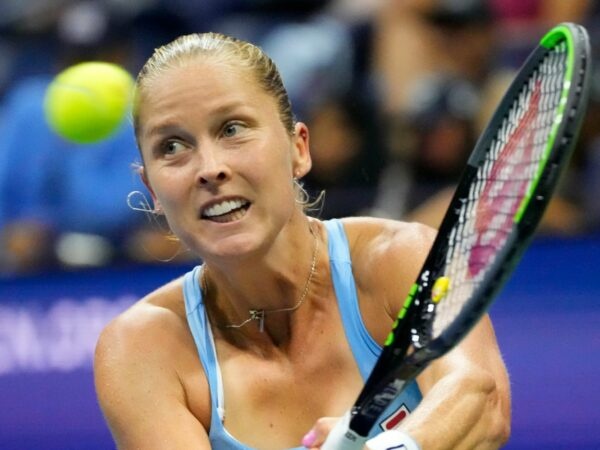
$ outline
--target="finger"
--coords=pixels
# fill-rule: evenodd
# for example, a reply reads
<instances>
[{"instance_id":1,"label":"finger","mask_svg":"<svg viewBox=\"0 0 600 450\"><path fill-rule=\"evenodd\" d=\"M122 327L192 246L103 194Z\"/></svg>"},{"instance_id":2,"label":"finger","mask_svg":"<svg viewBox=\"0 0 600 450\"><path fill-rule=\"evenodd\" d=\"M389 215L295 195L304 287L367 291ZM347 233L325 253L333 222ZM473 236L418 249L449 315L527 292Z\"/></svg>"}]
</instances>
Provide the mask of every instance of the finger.
<instances>
[{"instance_id":1,"label":"finger","mask_svg":"<svg viewBox=\"0 0 600 450\"><path fill-rule=\"evenodd\" d=\"M335 417L326 417L318 419L312 429L303 437L302 441L302 445L307 448L312 449L318 449L321 444L323 444L327 436L339 418Z\"/></svg>"}]
</instances>

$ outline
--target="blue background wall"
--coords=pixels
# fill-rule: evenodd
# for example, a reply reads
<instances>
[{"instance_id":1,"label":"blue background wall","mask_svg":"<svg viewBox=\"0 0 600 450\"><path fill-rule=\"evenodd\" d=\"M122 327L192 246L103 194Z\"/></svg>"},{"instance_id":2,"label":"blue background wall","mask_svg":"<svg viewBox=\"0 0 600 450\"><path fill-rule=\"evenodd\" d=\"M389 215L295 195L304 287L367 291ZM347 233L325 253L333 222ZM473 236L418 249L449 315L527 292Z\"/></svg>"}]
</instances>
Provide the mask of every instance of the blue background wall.
<instances>
[{"instance_id":1,"label":"blue background wall","mask_svg":"<svg viewBox=\"0 0 600 450\"><path fill-rule=\"evenodd\" d=\"M72 273L60 273L2 281L0 289L0 449L30 449L110 449L114 447L96 403L91 364L91 356L97 331L109 317L149 290L183 273L187 267L165 267L128 268ZM513 434L507 449L600 449L600 389L597 384L600 377L600 307L598 301L600 290L600 239L558 241L538 239L526 254L516 272L492 308L492 314L501 348L510 372L513 392ZM77 357L64 358L70 349L79 352ZM33 341L39 348L35 351L25 346ZM76 324L84 322L85 329L78 329Z\"/></svg>"}]
</instances>

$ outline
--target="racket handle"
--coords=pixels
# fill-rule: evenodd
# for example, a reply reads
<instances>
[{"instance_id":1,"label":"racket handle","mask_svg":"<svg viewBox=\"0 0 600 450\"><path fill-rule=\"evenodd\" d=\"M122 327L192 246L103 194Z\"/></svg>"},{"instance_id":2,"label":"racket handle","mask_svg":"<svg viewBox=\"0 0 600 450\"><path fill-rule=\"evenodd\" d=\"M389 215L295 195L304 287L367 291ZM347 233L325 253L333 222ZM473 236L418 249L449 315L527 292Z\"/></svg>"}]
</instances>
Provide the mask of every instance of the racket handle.
<instances>
[{"instance_id":1,"label":"racket handle","mask_svg":"<svg viewBox=\"0 0 600 450\"><path fill-rule=\"evenodd\" d=\"M336 424L321 447L321 450L362 450L368 438L357 434L349 428L350 418L350 411L348 411Z\"/></svg>"}]
</instances>

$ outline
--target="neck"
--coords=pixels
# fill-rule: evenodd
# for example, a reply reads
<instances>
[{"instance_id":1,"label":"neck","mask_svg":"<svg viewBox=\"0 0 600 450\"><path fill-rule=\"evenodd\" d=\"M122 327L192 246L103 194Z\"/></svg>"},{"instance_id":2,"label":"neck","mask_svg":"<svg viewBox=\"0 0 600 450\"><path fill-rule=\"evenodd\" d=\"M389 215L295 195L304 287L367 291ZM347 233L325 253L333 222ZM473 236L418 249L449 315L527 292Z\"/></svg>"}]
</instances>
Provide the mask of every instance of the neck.
<instances>
[{"instance_id":1,"label":"neck","mask_svg":"<svg viewBox=\"0 0 600 450\"><path fill-rule=\"evenodd\" d=\"M283 257L277 258L272 255L263 255L259 262L247 266L245 270L225 270L221 267L215 268L205 262L202 274L202 286L212 322L220 331L235 335L262 334L266 331L283 337L289 335L290 318L309 300L311 288L318 270L317 266L320 242L317 224L313 223L311 227L308 223L305 231L297 237L278 247L284 249L280 253Z\"/></svg>"}]
</instances>

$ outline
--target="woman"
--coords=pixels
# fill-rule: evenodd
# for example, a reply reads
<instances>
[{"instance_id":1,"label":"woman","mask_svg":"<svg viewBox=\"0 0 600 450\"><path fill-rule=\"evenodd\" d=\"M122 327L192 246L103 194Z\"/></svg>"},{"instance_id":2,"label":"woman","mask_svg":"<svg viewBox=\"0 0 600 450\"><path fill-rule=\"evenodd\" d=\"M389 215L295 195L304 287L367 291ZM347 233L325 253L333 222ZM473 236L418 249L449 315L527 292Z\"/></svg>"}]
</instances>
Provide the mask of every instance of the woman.
<instances>
[{"instance_id":1,"label":"woman","mask_svg":"<svg viewBox=\"0 0 600 450\"><path fill-rule=\"evenodd\" d=\"M258 47L220 34L187 35L156 51L138 76L134 123L143 162L141 174L152 196L156 213L164 214L173 233L205 263L147 296L106 327L97 346L95 369L98 398L119 448L220 449L279 449L301 446L320 448L334 420L352 405L431 244L433 232L423 226L368 218L323 222L306 216L297 181L311 169L308 127L293 120L290 104L275 65ZM489 320L484 318L456 350L432 364L396 404L396 418L411 413L400 425L406 442L417 443L424 449L463 448L497 448L507 437L509 425L509 390L507 377Z\"/></svg>"}]
</instances>

